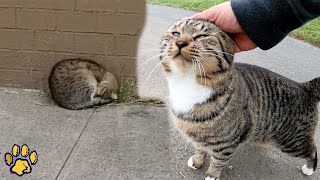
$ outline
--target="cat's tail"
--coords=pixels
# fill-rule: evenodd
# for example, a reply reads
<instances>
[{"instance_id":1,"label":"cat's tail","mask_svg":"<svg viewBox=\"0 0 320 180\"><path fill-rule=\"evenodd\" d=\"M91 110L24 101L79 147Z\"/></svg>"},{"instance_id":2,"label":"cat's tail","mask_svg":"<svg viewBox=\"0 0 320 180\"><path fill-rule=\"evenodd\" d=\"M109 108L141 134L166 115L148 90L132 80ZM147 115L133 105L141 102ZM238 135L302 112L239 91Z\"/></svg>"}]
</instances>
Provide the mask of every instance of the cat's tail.
<instances>
[{"instance_id":1,"label":"cat's tail","mask_svg":"<svg viewBox=\"0 0 320 180\"><path fill-rule=\"evenodd\" d=\"M73 110L81 110L89 108L96 106L98 106L110 103L111 102L113 101L110 99L103 99L99 97L96 97L94 98L90 101L84 102L86 103L81 103L74 105L68 106L70 107L65 107L65 108Z\"/></svg>"},{"instance_id":2,"label":"cat's tail","mask_svg":"<svg viewBox=\"0 0 320 180\"><path fill-rule=\"evenodd\" d=\"M319 102L320 100L320 77L316 78L312 80L305 83L304 84L311 93L311 94L314 98L315 99Z\"/></svg>"}]
</instances>

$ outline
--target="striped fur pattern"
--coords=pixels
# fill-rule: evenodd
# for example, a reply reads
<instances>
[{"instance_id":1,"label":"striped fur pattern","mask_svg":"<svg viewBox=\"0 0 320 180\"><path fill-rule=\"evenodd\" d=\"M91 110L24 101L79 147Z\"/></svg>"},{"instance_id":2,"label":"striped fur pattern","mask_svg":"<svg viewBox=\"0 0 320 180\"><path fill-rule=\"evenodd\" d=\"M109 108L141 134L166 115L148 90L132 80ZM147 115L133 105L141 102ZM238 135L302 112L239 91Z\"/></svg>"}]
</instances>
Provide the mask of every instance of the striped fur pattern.
<instances>
[{"instance_id":1,"label":"striped fur pattern","mask_svg":"<svg viewBox=\"0 0 320 180\"><path fill-rule=\"evenodd\" d=\"M169 94L172 122L181 133L193 142L195 149L195 153L188 161L189 166L196 169L203 166L207 153L212 157L205 179L219 179L222 171L233 154L240 145L248 143L270 144L295 157L305 158L307 163L302 169L303 174L311 175L317 166L317 149L315 145L314 136L318 117L317 104L320 100L320 78L304 83L298 83L265 69L252 65L233 62L234 44L227 34L223 32L215 25L203 20L188 19L177 22L165 32L161 45L162 56L161 62L169 87Z\"/></svg>"},{"instance_id":2,"label":"striped fur pattern","mask_svg":"<svg viewBox=\"0 0 320 180\"><path fill-rule=\"evenodd\" d=\"M99 105L105 104L117 99L118 84L115 77L111 73L106 71L104 67L91 60L85 59L67 59L59 62L54 66L49 79L49 84L52 96L56 103L60 106L68 109L75 110L88 108Z\"/></svg>"}]
</instances>

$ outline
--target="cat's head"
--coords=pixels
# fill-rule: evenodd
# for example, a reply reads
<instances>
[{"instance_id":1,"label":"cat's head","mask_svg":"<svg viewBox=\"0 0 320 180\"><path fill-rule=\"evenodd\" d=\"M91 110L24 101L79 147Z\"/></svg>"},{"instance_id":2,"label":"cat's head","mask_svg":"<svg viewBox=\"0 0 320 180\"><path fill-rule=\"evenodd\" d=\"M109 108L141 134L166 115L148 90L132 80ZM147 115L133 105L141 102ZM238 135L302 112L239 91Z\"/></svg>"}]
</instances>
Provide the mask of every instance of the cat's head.
<instances>
[{"instance_id":1,"label":"cat's head","mask_svg":"<svg viewBox=\"0 0 320 180\"><path fill-rule=\"evenodd\" d=\"M204 74L213 74L225 72L233 66L234 43L229 36L218 27L212 23L204 20L194 19L185 19L174 23L165 33L161 45L161 60L164 71L168 74L178 73L191 71L195 72L196 76L204 76Z\"/></svg>"}]
</instances>

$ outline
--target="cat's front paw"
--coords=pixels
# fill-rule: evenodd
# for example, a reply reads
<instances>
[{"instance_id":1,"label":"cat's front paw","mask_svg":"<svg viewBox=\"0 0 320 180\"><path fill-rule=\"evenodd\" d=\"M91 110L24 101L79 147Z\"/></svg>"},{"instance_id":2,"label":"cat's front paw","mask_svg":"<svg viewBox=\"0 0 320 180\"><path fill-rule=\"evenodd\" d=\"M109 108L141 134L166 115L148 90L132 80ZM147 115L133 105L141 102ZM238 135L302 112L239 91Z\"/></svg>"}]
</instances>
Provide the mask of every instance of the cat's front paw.
<instances>
[{"instance_id":1,"label":"cat's front paw","mask_svg":"<svg viewBox=\"0 0 320 180\"><path fill-rule=\"evenodd\" d=\"M188 161L188 163L187 163L189 167L193 169L197 169L194 165L193 156L191 156Z\"/></svg>"},{"instance_id":2,"label":"cat's front paw","mask_svg":"<svg viewBox=\"0 0 320 180\"><path fill-rule=\"evenodd\" d=\"M209 176L204 179L206 180L220 180L212 177L211 176L210 178Z\"/></svg>"},{"instance_id":3,"label":"cat's front paw","mask_svg":"<svg viewBox=\"0 0 320 180\"><path fill-rule=\"evenodd\" d=\"M118 99L118 95L115 93L111 93L110 97L112 98L110 99L117 100Z\"/></svg>"},{"instance_id":4,"label":"cat's front paw","mask_svg":"<svg viewBox=\"0 0 320 180\"><path fill-rule=\"evenodd\" d=\"M195 156L191 156L188 161L188 166L193 169L198 169L202 168L204 164L204 160L195 158Z\"/></svg>"},{"instance_id":5,"label":"cat's front paw","mask_svg":"<svg viewBox=\"0 0 320 180\"><path fill-rule=\"evenodd\" d=\"M312 175L314 171L312 170L314 169L309 169L305 164L302 168L302 171L304 175L308 175L308 176Z\"/></svg>"},{"instance_id":6,"label":"cat's front paw","mask_svg":"<svg viewBox=\"0 0 320 180\"><path fill-rule=\"evenodd\" d=\"M220 178L220 173L216 172L211 172L210 174L209 170L208 170L205 175L205 180L219 180Z\"/></svg>"}]
</instances>

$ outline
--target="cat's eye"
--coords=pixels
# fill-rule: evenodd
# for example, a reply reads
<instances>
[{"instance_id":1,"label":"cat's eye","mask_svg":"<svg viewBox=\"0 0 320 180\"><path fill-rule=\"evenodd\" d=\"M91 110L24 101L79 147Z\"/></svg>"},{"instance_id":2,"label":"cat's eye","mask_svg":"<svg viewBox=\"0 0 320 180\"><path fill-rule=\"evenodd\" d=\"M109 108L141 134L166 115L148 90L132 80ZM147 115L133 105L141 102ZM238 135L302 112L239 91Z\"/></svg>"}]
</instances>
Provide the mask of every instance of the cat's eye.
<instances>
[{"instance_id":1,"label":"cat's eye","mask_svg":"<svg viewBox=\"0 0 320 180\"><path fill-rule=\"evenodd\" d=\"M195 35L194 40L204 38L209 36L205 34L201 34L196 36Z\"/></svg>"},{"instance_id":2,"label":"cat's eye","mask_svg":"<svg viewBox=\"0 0 320 180\"><path fill-rule=\"evenodd\" d=\"M180 33L178 32L172 32L172 35L176 37L179 37L180 35Z\"/></svg>"}]
</instances>

